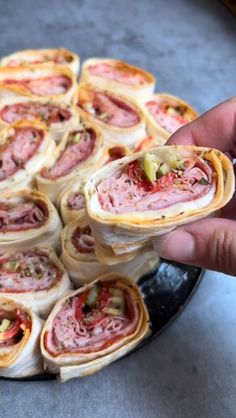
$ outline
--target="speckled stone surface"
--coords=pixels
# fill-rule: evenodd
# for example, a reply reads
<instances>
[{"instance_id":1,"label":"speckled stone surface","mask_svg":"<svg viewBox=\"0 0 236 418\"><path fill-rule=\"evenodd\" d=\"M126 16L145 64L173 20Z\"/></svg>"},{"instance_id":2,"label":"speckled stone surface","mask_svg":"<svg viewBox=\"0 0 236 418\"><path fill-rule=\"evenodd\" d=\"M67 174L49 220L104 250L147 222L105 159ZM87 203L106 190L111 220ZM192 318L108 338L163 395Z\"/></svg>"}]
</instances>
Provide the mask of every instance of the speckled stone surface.
<instances>
[{"instance_id":1,"label":"speckled stone surface","mask_svg":"<svg viewBox=\"0 0 236 418\"><path fill-rule=\"evenodd\" d=\"M236 418L236 279L222 275L208 272L192 300L178 319L162 334L148 346L91 377L79 381L75 380L62 385L54 381L24 383L0 381L1 417L36 418L40 417L123 418ZM92 56L109 56L121 58L152 71L158 77L158 90L171 92L186 99L201 112L236 93L236 60L235 56L236 34L236 20L218 1L204 0L193 1L185 0L120 0L116 2L101 0L48 1L0 0L0 56L21 49L64 45L79 53L82 59Z\"/></svg>"}]
</instances>

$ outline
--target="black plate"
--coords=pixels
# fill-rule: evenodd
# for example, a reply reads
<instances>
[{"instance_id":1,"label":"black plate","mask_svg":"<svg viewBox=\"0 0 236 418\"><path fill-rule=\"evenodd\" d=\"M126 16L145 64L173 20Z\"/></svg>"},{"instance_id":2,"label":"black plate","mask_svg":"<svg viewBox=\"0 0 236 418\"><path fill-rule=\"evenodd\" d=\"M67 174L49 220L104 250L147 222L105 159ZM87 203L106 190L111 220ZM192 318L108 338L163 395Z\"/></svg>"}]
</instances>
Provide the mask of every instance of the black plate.
<instances>
[{"instance_id":1,"label":"black plate","mask_svg":"<svg viewBox=\"0 0 236 418\"><path fill-rule=\"evenodd\" d=\"M142 342L131 352L126 355L129 355L133 352L149 342L162 331L164 330L167 325L179 315L195 291L202 277L202 269L194 267L162 260L158 269L150 274L146 275L139 280L138 284L141 289L150 317L151 329L151 335ZM0 377L0 379L8 380L31 381L48 380L55 379L56 375L45 374L29 377L16 379Z\"/></svg>"}]
</instances>

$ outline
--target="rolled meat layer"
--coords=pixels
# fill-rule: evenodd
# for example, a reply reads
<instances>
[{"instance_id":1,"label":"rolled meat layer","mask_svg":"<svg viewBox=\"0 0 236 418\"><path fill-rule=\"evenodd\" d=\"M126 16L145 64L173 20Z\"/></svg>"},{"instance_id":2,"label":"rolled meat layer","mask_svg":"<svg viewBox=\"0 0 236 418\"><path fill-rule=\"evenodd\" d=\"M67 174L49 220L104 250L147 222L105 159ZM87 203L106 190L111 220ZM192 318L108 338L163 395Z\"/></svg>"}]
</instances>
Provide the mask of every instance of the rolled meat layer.
<instances>
[{"instance_id":1,"label":"rolled meat layer","mask_svg":"<svg viewBox=\"0 0 236 418\"><path fill-rule=\"evenodd\" d=\"M32 376L43 371L42 364L42 360L39 347L39 339L43 324L41 319L27 307L12 300L4 297L0 297L0 376L17 378L21 377Z\"/></svg>"},{"instance_id":2,"label":"rolled meat layer","mask_svg":"<svg viewBox=\"0 0 236 418\"><path fill-rule=\"evenodd\" d=\"M167 146L153 149L149 152L144 151L111 163L99 170L90 178L85 186L85 194L87 203L88 219L96 240L97 256L103 262L110 264L134 257L141 248L150 243L153 237L166 232L182 224L190 222L209 215L225 205L231 198L234 191L234 177L232 163L224 154L217 150L202 147L186 146Z\"/></svg>"},{"instance_id":3,"label":"rolled meat layer","mask_svg":"<svg viewBox=\"0 0 236 418\"><path fill-rule=\"evenodd\" d=\"M74 220L84 218L86 214L86 205L84 193L84 186L82 182L78 178L74 178L68 185L59 195L57 201L57 207L58 207L64 224L68 224L70 222Z\"/></svg>"},{"instance_id":4,"label":"rolled meat layer","mask_svg":"<svg viewBox=\"0 0 236 418\"><path fill-rule=\"evenodd\" d=\"M111 59L92 58L85 61L82 68L81 81L92 84L97 87L126 96L143 101L150 98L154 91L156 79L153 75L146 71L122 61Z\"/></svg>"},{"instance_id":5,"label":"rolled meat layer","mask_svg":"<svg viewBox=\"0 0 236 418\"><path fill-rule=\"evenodd\" d=\"M62 141L48 160L46 165L41 169L40 173L36 176L36 180L38 189L48 195L53 202L55 202L60 193L66 186L71 179L78 177L82 180L88 178L90 174L102 165L102 159L104 151L103 146L103 137L101 131L88 122L86 125L82 124L75 130L68 132Z\"/></svg>"},{"instance_id":6,"label":"rolled meat layer","mask_svg":"<svg viewBox=\"0 0 236 418\"><path fill-rule=\"evenodd\" d=\"M65 105L59 102L50 100L40 99L16 98L10 98L12 99L2 100L0 104L0 127L3 127L14 124L22 120L40 122L46 125L50 133L52 139L58 142L61 140L65 133L75 127L79 125L79 116L77 108L71 105Z\"/></svg>"},{"instance_id":7,"label":"rolled meat layer","mask_svg":"<svg viewBox=\"0 0 236 418\"><path fill-rule=\"evenodd\" d=\"M148 134L158 137L160 145L164 144L173 133L182 126L196 118L198 114L190 105L181 99L172 95L164 93L160 94L156 94L150 99L143 104L142 109L145 115L147 127Z\"/></svg>"},{"instance_id":8,"label":"rolled meat layer","mask_svg":"<svg viewBox=\"0 0 236 418\"><path fill-rule=\"evenodd\" d=\"M55 147L54 143L51 139L44 125L36 122L23 122L23 121L15 124L4 129L0 132L0 191L1 193L8 190L32 185L33 179L37 171L41 169L45 161L53 151Z\"/></svg>"},{"instance_id":9,"label":"rolled meat layer","mask_svg":"<svg viewBox=\"0 0 236 418\"><path fill-rule=\"evenodd\" d=\"M84 376L95 372L133 349L147 334L149 329L148 314L138 287L127 277L115 273L111 273L100 277L92 283L73 292L57 303L45 324L41 337L41 349L47 369L53 373L59 373L62 381L75 377Z\"/></svg>"},{"instance_id":10,"label":"rolled meat layer","mask_svg":"<svg viewBox=\"0 0 236 418\"><path fill-rule=\"evenodd\" d=\"M71 283L69 279L68 275L58 257L53 249L49 247L40 247L21 251L13 251L0 254L0 297L6 297L14 300L30 308L38 315L44 318L47 317L57 300L71 287Z\"/></svg>"},{"instance_id":11,"label":"rolled meat layer","mask_svg":"<svg viewBox=\"0 0 236 418\"><path fill-rule=\"evenodd\" d=\"M87 222L86 217L78 220L73 221L66 225L62 232L62 260L72 280L77 287L93 281L97 276L105 273L117 271L122 274L128 275L135 281L158 266L159 260L155 252L150 248L143 250L139 255L129 262L119 263L114 266L109 266L106 264L102 263L97 259L95 251L96 245L92 232Z\"/></svg>"},{"instance_id":12,"label":"rolled meat layer","mask_svg":"<svg viewBox=\"0 0 236 418\"><path fill-rule=\"evenodd\" d=\"M72 52L64 48L60 48L56 49L47 49L29 50L19 51L2 58L0 62L1 67L15 68L19 68L33 66L37 66L38 68L42 68L49 65L52 66L64 66L68 68L77 76L79 72L79 67L80 63L79 56Z\"/></svg>"},{"instance_id":13,"label":"rolled meat layer","mask_svg":"<svg viewBox=\"0 0 236 418\"><path fill-rule=\"evenodd\" d=\"M137 141L145 136L145 120L141 109L133 102L123 96L113 93L109 91L100 89L89 84L81 83L78 88L73 101L80 109L81 114L97 124L103 132L106 142L109 146L113 144L131 147L134 147Z\"/></svg>"},{"instance_id":14,"label":"rolled meat layer","mask_svg":"<svg viewBox=\"0 0 236 418\"><path fill-rule=\"evenodd\" d=\"M22 96L26 96L30 98L44 98L48 100L56 100L63 103L70 103L71 100L76 89L76 80L75 76L70 69L62 66L49 66L42 68L35 67L29 68L6 68L0 67L0 100L11 97Z\"/></svg>"},{"instance_id":15,"label":"rolled meat layer","mask_svg":"<svg viewBox=\"0 0 236 418\"><path fill-rule=\"evenodd\" d=\"M51 245L59 249L59 240L61 229L61 221L55 208L50 201L47 196L35 190L21 190L16 192L12 191L1 194L0 199L0 251L2 252L10 250L22 250L42 244Z\"/></svg>"}]
</instances>

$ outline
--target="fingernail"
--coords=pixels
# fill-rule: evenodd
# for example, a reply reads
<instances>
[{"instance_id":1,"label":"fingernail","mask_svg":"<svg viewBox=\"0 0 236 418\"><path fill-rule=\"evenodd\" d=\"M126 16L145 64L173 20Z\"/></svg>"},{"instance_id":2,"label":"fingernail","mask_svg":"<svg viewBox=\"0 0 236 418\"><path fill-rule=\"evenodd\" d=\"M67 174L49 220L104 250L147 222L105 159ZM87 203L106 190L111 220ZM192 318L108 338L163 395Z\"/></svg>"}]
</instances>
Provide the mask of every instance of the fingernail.
<instances>
[{"instance_id":1,"label":"fingernail","mask_svg":"<svg viewBox=\"0 0 236 418\"><path fill-rule=\"evenodd\" d=\"M194 259L195 247L195 241L193 235L189 233L184 231L180 231L176 230L177 231L170 232L169 234L156 237L154 243L154 248L161 257L171 260L181 262L189 262Z\"/></svg>"}]
</instances>

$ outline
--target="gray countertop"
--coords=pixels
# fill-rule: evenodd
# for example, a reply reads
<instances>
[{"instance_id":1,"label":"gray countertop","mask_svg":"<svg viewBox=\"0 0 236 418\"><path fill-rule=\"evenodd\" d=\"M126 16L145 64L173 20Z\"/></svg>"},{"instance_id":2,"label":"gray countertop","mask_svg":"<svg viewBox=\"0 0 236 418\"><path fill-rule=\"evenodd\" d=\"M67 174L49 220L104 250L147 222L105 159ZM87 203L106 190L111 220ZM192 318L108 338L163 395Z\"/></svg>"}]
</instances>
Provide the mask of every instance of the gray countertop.
<instances>
[{"instance_id":1,"label":"gray countertop","mask_svg":"<svg viewBox=\"0 0 236 418\"><path fill-rule=\"evenodd\" d=\"M195 295L179 318L154 341L139 351L105 369L96 375L80 380L75 380L62 385L55 381L33 382L0 382L1 416L6 417L92 417L111 417L206 418L236 418L236 279L207 271ZM158 90L173 93L187 100L201 112L236 93L236 20L218 1L162 0L120 0L116 2L101 0L47 1L0 1L0 56L20 49L56 46L63 45L79 53L82 60L91 56L109 56L121 58L152 71L158 77Z\"/></svg>"}]
</instances>

